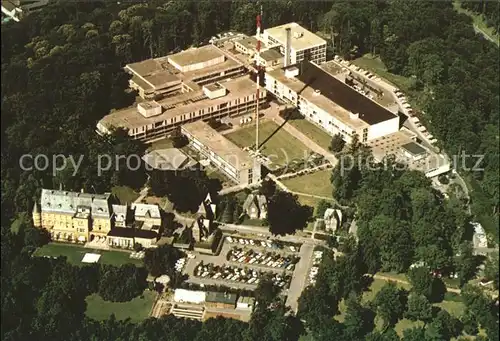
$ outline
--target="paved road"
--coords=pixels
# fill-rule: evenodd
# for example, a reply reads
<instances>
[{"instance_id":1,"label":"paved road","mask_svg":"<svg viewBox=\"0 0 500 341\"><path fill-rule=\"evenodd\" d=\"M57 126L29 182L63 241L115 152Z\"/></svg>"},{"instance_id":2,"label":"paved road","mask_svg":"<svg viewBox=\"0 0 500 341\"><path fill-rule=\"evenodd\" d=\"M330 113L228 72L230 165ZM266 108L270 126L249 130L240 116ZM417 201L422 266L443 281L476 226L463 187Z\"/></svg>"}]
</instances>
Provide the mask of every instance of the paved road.
<instances>
[{"instance_id":1,"label":"paved road","mask_svg":"<svg viewBox=\"0 0 500 341\"><path fill-rule=\"evenodd\" d=\"M409 282L404 280L387 276L376 274L372 276L374 277L372 278L382 280L395 282L403 284L411 285ZM455 293L460 294L461 290L459 289L451 288L447 287L447 291Z\"/></svg>"},{"instance_id":2,"label":"paved road","mask_svg":"<svg viewBox=\"0 0 500 341\"><path fill-rule=\"evenodd\" d=\"M475 24L473 26L475 32L480 34L486 39L492 42L498 46L499 46L499 40L496 40L489 35Z\"/></svg>"},{"instance_id":3,"label":"paved road","mask_svg":"<svg viewBox=\"0 0 500 341\"><path fill-rule=\"evenodd\" d=\"M147 196L149 189L149 187L144 187L140 192L140 196L133 202L136 203L141 203L142 200Z\"/></svg>"},{"instance_id":4,"label":"paved road","mask_svg":"<svg viewBox=\"0 0 500 341\"><path fill-rule=\"evenodd\" d=\"M305 243L301 246L300 253L300 259L296 266L288 292L287 300L286 301L286 305L290 306L295 313L297 313L298 305L298 300L305 286L307 279L308 274L312 263L312 257L314 249L314 245L309 243Z\"/></svg>"}]
</instances>

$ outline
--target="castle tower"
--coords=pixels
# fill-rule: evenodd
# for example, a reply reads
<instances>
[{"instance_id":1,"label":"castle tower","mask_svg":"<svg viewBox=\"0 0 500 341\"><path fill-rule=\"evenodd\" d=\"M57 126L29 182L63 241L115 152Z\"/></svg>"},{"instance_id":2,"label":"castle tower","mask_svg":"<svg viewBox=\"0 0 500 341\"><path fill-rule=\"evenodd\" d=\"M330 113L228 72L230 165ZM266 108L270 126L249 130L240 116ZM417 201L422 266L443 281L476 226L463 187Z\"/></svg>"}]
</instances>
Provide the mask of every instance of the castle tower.
<instances>
[{"instance_id":1,"label":"castle tower","mask_svg":"<svg viewBox=\"0 0 500 341\"><path fill-rule=\"evenodd\" d=\"M33 209L32 214L33 223L35 227L41 227L42 223L41 222L41 212L39 204L35 201Z\"/></svg>"}]
</instances>

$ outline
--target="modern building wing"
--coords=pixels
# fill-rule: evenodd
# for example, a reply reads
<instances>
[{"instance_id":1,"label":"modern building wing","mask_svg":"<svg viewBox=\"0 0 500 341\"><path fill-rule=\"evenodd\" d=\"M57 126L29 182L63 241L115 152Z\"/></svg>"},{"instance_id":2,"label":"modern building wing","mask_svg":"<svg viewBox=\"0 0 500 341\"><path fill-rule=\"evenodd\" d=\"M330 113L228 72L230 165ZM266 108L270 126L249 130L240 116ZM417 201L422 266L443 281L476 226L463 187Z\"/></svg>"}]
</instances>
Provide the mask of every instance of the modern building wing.
<instances>
[{"instance_id":1,"label":"modern building wing","mask_svg":"<svg viewBox=\"0 0 500 341\"><path fill-rule=\"evenodd\" d=\"M295 64L305 60L313 61L318 64L320 64L326 61L326 41L320 37L296 23L289 23L264 30L262 39L268 47L279 46L282 54L285 55L285 52L287 44L287 29L290 30L289 40L288 44L290 49L290 60L291 64Z\"/></svg>"},{"instance_id":2,"label":"modern building wing","mask_svg":"<svg viewBox=\"0 0 500 341\"><path fill-rule=\"evenodd\" d=\"M184 124L200 120L219 119L228 116L232 117L255 111L256 105L256 97L255 84L250 77L246 76L227 80L222 82L203 86L200 90L181 94L153 102L146 106L140 104L136 107L115 111L104 117L97 125L98 132L109 133L112 127L121 127L126 129L132 138L144 141L149 141L165 137L175 129ZM267 101L265 89L261 89L261 95L259 99L259 106Z\"/></svg>"},{"instance_id":3,"label":"modern building wing","mask_svg":"<svg viewBox=\"0 0 500 341\"><path fill-rule=\"evenodd\" d=\"M150 59L126 65L125 70L133 76L128 83L132 89L137 90L142 98L148 100L160 99L181 92L187 92L199 90L203 85L244 74L245 70L244 65L237 60L214 45L208 45L198 48L193 48L171 55L154 59Z\"/></svg>"},{"instance_id":4,"label":"modern building wing","mask_svg":"<svg viewBox=\"0 0 500 341\"><path fill-rule=\"evenodd\" d=\"M305 61L299 64L266 72L266 89L280 99L296 106L304 117L320 127L331 135L341 134L348 143L355 133L364 142L395 132L399 131L399 118L396 114L381 106L338 79L325 68L312 62Z\"/></svg>"},{"instance_id":5,"label":"modern building wing","mask_svg":"<svg viewBox=\"0 0 500 341\"><path fill-rule=\"evenodd\" d=\"M254 183L260 180L261 174L260 165L255 162L247 153L203 121L197 121L182 126L181 130L183 134L187 136L191 143L191 146L209 159L211 163L217 167L232 180L239 184L247 184Z\"/></svg>"}]
</instances>

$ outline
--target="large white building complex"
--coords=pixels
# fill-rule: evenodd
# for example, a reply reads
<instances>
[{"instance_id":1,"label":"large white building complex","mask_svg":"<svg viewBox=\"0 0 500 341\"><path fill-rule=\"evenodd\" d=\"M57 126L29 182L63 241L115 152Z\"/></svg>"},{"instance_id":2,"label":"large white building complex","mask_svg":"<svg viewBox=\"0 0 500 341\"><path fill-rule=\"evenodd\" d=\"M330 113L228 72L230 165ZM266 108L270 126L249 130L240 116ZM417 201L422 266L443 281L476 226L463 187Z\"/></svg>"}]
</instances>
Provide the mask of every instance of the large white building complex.
<instances>
[{"instance_id":1,"label":"large white building complex","mask_svg":"<svg viewBox=\"0 0 500 341\"><path fill-rule=\"evenodd\" d=\"M281 53L286 56L287 49L287 32L289 32L289 38L288 42L290 55L289 58L289 64L295 64L304 60L308 60L320 64L326 61L326 41L296 23L289 23L284 25L278 26L264 30L262 39L268 47L279 46Z\"/></svg>"},{"instance_id":2,"label":"large white building complex","mask_svg":"<svg viewBox=\"0 0 500 341\"><path fill-rule=\"evenodd\" d=\"M242 63L214 45L209 45L198 48L193 48L168 56L143 61L126 65L124 70L132 75L132 77L129 82L131 88L138 91L139 95L144 99L149 100L159 99L180 92L187 92L199 90L201 86L232 77L243 75L246 71Z\"/></svg>"},{"instance_id":3,"label":"large white building complex","mask_svg":"<svg viewBox=\"0 0 500 341\"><path fill-rule=\"evenodd\" d=\"M341 134L346 142L350 142L354 134L358 135L362 143L399 131L399 119L398 115L390 111L357 91L335 77L325 69L313 62L305 62L298 65L294 65L284 68L276 69L266 73L266 90L280 99L294 105L306 119L320 127L331 135Z\"/></svg>"},{"instance_id":4,"label":"large white building complex","mask_svg":"<svg viewBox=\"0 0 500 341\"><path fill-rule=\"evenodd\" d=\"M251 158L248 154L203 121L196 122L187 124L182 126L181 130L183 134L187 136L190 141L193 148L197 150L206 157L219 169L232 180L239 184L251 184L260 181L261 177L261 166Z\"/></svg>"},{"instance_id":5,"label":"large white building complex","mask_svg":"<svg viewBox=\"0 0 500 341\"><path fill-rule=\"evenodd\" d=\"M112 127L121 127L127 129L130 137L147 142L165 137L170 133L184 124L200 120L218 119L226 117L232 117L256 111L256 97L255 84L249 77L245 76L205 85L200 90L183 93L156 101L142 102L133 107L113 112L102 119L98 124L97 128L102 133L108 133ZM262 89L259 104L267 102L265 89Z\"/></svg>"}]
</instances>

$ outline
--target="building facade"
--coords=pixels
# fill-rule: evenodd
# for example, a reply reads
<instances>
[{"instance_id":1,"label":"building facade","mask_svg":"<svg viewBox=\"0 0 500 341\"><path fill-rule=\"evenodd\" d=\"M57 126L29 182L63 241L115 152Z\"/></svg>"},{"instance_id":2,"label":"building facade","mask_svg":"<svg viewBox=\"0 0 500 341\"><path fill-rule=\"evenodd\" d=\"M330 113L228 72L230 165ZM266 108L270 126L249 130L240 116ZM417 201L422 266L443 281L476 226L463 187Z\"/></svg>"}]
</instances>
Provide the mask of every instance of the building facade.
<instances>
[{"instance_id":1,"label":"building facade","mask_svg":"<svg viewBox=\"0 0 500 341\"><path fill-rule=\"evenodd\" d=\"M219 119L226 117L233 117L253 112L257 109L255 83L248 77L240 77L215 84L207 85L197 91L185 93L164 99L156 102L161 106L161 112L155 111L142 113L134 107L116 111L104 117L97 125L97 130L102 134L110 133L113 127L123 127L132 138L147 142L165 137L184 124L200 120ZM259 100L259 105L263 105L267 101L265 89L262 88Z\"/></svg>"},{"instance_id":2,"label":"building facade","mask_svg":"<svg viewBox=\"0 0 500 341\"><path fill-rule=\"evenodd\" d=\"M281 100L294 106L307 119L331 135L340 134L346 142L350 142L355 134L362 142L366 142L399 131L399 116L361 94L314 63L304 62L297 66L282 68L266 72L265 77L266 88L268 92L273 94Z\"/></svg>"},{"instance_id":3,"label":"building facade","mask_svg":"<svg viewBox=\"0 0 500 341\"><path fill-rule=\"evenodd\" d=\"M136 213L132 220L128 205L122 205L112 204L111 193L101 194L94 194L56 190L42 189L40 203L36 202L33 208L32 216L34 227L48 229L52 240L57 241L79 243L85 243L96 239L106 241L112 246L127 247L133 247L134 243L139 243L146 247L151 246L158 237L161 224L161 215L159 219L154 209L149 207L144 213ZM134 206L133 211L138 212L138 208ZM159 207L155 209L159 213Z\"/></svg>"},{"instance_id":4,"label":"building facade","mask_svg":"<svg viewBox=\"0 0 500 341\"><path fill-rule=\"evenodd\" d=\"M287 24L263 30L263 42L269 47L278 46L282 55L285 55L285 51L287 44L286 40L287 38L286 30L290 28L290 40L289 44L290 50L290 59L291 65L299 63L304 60L312 61L318 64L323 64L326 60L326 41L296 23L289 23Z\"/></svg>"},{"instance_id":5,"label":"building facade","mask_svg":"<svg viewBox=\"0 0 500 341\"><path fill-rule=\"evenodd\" d=\"M255 160L251 158L248 154L203 121L199 121L182 126L181 131L190 141L192 147L206 157L214 165L232 180L238 184L251 184L260 181L261 177L261 165Z\"/></svg>"}]
</instances>

